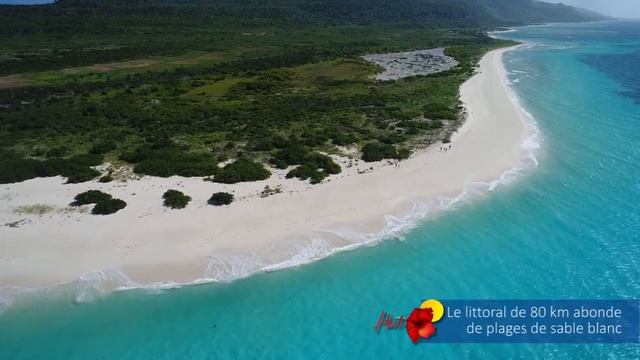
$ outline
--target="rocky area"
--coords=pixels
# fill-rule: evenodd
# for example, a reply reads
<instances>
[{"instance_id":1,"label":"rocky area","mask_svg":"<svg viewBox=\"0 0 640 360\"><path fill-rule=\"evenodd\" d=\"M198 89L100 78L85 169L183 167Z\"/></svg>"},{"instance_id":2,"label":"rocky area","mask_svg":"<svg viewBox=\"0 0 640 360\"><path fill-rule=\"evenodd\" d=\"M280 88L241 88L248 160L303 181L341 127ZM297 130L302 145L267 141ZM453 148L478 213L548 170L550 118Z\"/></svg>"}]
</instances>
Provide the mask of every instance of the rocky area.
<instances>
[{"instance_id":1,"label":"rocky area","mask_svg":"<svg viewBox=\"0 0 640 360\"><path fill-rule=\"evenodd\" d=\"M384 71L374 76L375 79L380 81L393 80L419 75L426 75L440 72L448 70L459 64L454 58L444 54L444 48L431 49L407 52L380 54L372 54L363 56L364 59L382 67Z\"/></svg>"}]
</instances>

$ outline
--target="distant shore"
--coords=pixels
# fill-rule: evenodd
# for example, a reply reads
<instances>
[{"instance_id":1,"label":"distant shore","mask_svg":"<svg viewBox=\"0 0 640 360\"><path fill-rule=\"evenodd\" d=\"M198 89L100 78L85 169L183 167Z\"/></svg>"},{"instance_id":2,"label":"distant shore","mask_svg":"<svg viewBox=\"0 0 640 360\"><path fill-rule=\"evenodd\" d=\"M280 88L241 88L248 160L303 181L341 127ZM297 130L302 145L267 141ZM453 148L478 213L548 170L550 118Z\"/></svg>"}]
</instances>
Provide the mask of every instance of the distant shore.
<instances>
[{"instance_id":1,"label":"distant shore","mask_svg":"<svg viewBox=\"0 0 640 360\"><path fill-rule=\"evenodd\" d=\"M386 161L371 164L341 158L342 173L321 184L313 186L295 179L285 179L285 172L276 172L269 180L231 185L216 184L196 178L173 177L169 178L145 177L126 182L65 184L62 177L36 179L0 186L0 287L40 287L69 283L80 279L100 282L106 290L134 286L231 280L257 272L290 266L314 260L336 251L375 241L406 229L427 214L445 206L471 183L488 184L521 163L524 155L522 145L529 134L526 113L513 101L501 60L506 48L489 52L480 61L480 72L461 86L461 97L469 117L452 139L451 144L436 144L427 149L417 151L411 158L398 164ZM71 211L67 206L76 194L91 189L101 190L126 201L129 205L115 215L93 216L84 209ZM192 197L193 201L185 210L171 210L162 206L161 194L168 189L177 189ZM232 191L238 200L227 207L212 207L205 203L215 191ZM265 186L282 188L282 192L266 197L260 195Z\"/></svg>"}]
</instances>

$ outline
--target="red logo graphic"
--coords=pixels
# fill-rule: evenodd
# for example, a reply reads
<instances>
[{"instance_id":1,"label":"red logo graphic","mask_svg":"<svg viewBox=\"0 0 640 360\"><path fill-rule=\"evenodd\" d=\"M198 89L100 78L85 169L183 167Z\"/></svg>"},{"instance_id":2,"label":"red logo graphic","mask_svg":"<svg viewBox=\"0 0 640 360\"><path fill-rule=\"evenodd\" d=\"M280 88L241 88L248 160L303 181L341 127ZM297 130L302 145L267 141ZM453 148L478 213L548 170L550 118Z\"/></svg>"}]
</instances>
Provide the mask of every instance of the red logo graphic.
<instances>
[{"instance_id":1,"label":"red logo graphic","mask_svg":"<svg viewBox=\"0 0 640 360\"><path fill-rule=\"evenodd\" d=\"M410 338L415 345L421 338L427 339L435 334L435 327L432 322L433 318L433 308L415 308L407 319L406 330Z\"/></svg>"},{"instance_id":2,"label":"red logo graphic","mask_svg":"<svg viewBox=\"0 0 640 360\"><path fill-rule=\"evenodd\" d=\"M376 333L380 332L380 328L385 327L390 330L405 327L408 335L412 342L416 345L422 339L428 339L436 334L436 328L433 324L442 318L444 313L444 307L438 300L430 299L422 302L421 306L414 309L408 317L402 316L395 318L392 315L382 311L378 321L374 328Z\"/></svg>"}]
</instances>

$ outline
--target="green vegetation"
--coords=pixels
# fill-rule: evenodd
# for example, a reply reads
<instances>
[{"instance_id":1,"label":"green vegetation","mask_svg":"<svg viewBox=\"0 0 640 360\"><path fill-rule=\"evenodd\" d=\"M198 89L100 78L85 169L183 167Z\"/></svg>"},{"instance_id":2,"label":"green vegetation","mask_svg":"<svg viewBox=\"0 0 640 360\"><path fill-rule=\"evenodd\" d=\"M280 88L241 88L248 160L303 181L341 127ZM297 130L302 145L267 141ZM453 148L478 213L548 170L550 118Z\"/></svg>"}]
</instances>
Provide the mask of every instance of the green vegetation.
<instances>
[{"instance_id":1,"label":"green vegetation","mask_svg":"<svg viewBox=\"0 0 640 360\"><path fill-rule=\"evenodd\" d=\"M282 193L282 189L281 185L276 186L275 188L272 188L268 185L266 185L260 195L263 199L264 198L277 194Z\"/></svg>"},{"instance_id":2,"label":"green vegetation","mask_svg":"<svg viewBox=\"0 0 640 360\"><path fill-rule=\"evenodd\" d=\"M95 205L91 212L95 215L107 215L112 214L126 207L126 202L120 199L110 199L105 201L99 202Z\"/></svg>"},{"instance_id":3,"label":"green vegetation","mask_svg":"<svg viewBox=\"0 0 640 360\"><path fill-rule=\"evenodd\" d=\"M67 177L67 183L77 183L90 180L101 174L90 166L96 166L101 164L103 159L101 156L87 155L77 155L66 159L54 157L43 160L39 160L32 158L22 158L12 151L0 151L0 183L8 183L19 182L37 177L60 176Z\"/></svg>"},{"instance_id":4,"label":"green vegetation","mask_svg":"<svg viewBox=\"0 0 640 360\"><path fill-rule=\"evenodd\" d=\"M100 177L98 181L102 183L108 183L113 181L114 180L112 175L110 174L108 174L101 177Z\"/></svg>"},{"instance_id":5,"label":"green vegetation","mask_svg":"<svg viewBox=\"0 0 640 360\"><path fill-rule=\"evenodd\" d=\"M405 159L409 157L411 153L408 149L403 148L397 149L393 146L389 144L380 143L376 142L369 142L363 146L362 151L362 160L369 162L379 161L385 159L392 159L401 160Z\"/></svg>"},{"instance_id":6,"label":"green vegetation","mask_svg":"<svg viewBox=\"0 0 640 360\"><path fill-rule=\"evenodd\" d=\"M76 200L71 204L74 206L78 206L91 204L95 204L106 201L112 199L112 195L96 190L89 190L79 194L75 196L74 200Z\"/></svg>"},{"instance_id":7,"label":"green vegetation","mask_svg":"<svg viewBox=\"0 0 640 360\"><path fill-rule=\"evenodd\" d=\"M117 148L117 144L112 140L101 140L101 141L94 144L89 151L92 154L104 154L111 151L115 150Z\"/></svg>"},{"instance_id":8,"label":"green vegetation","mask_svg":"<svg viewBox=\"0 0 640 360\"><path fill-rule=\"evenodd\" d=\"M291 178L295 177L304 180L310 179L311 184L315 184L319 183L330 174L339 174L341 170L340 166L333 161L329 156L318 153L310 153L305 155L300 163L301 165L288 172L286 176L287 178Z\"/></svg>"},{"instance_id":9,"label":"green vegetation","mask_svg":"<svg viewBox=\"0 0 640 360\"><path fill-rule=\"evenodd\" d=\"M309 148L302 144L297 142L287 144L285 139L283 140L281 145L276 146L282 147L274 153L273 158L269 161L275 166L281 169L285 169L291 165L299 165L304 163L306 158L309 154Z\"/></svg>"},{"instance_id":10,"label":"green vegetation","mask_svg":"<svg viewBox=\"0 0 640 360\"><path fill-rule=\"evenodd\" d=\"M264 180L271 176L271 172L265 168L262 164L246 158L240 158L228 164L216 172L214 177L210 181L221 183L230 184L253 181Z\"/></svg>"},{"instance_id":11,"label":"green vegetation","mask_svg":"<svg viewBox=\"0 0 640 360\"><path fill-rule=\"evenodd\" d=\"M164 203L163 201L164 206L169 207L173 209L180 209L185 208L190 201L191 201L191 197L186 195L180 191L174 190L167 190L163 195Z\"/></svg>"},{"instance_id":12,"label":"green vegetation","mask_svg":"<svg viewBox=\"0 0 640 360\"><path fill-rule=\"evenodd\" d=\"M141 174L151 175L163 177L167 177L175 175L186 176L207 176L216 173L217 167L217 162L212 155L199 153L189 153L176 150L170 150L156 151L152 150L148 152L138 153L140 159L134 168L134 172ZM126 155L121 158L127 159Z\"/></svg>"},{"instance_id":13,"label":"green vegetation","mask_svg":"<svg viewBox=\"0 0 640 360\"><path fill-rule=\"evenodd\" d=\"M16 214L23 214L36 215L41 216L52 212L56 210L54 206L46 204L35 204L31 205L25 205L17 207L12 211Z\"/></svg>"},{"instance_id":14,"label":"green vegetation","mask_svg":"<svg viewBox=\"0 0 640 360\"><path fill-rule=\"evenodd\" d=\"M367 26L371 24L404 24L413 27L444 28L480 28L550 22L598 20L602 17L565 6L529 0L405 0L399 1L377 0L276 0L263 1L248 0L60 0L51 5L22 7L0 6L0 31L3 35L0 48L10 50L10 56L3 57L0 63L0 71L5 74L87 65L154 56L175 56L190 51L228 51L241 46L300 44L305 32L321 29L330 38L334 36L331 27L352 26Z\"/></svg>"},{"instance_id":15,"label":"green vegetation","mask_svg":"<svg viewBox=\"0 0 640 360\"><path fill-rule=\"evenodd\" d=\"M459 124L458 88L471 74L480 56L490 49L511 44L486 37L485 28L543 21L588 20L594 16L559 5L535 3L529 0L453 0L445 2L437 0L328 0L216 1L194 0L60 0L54 4L39 6L0 6L0 75L19 74L0 78L0 183L18 182L36 177L63 175L71 182L89 181L100 174L91 168L105 159L133 164L135 173L158 176L211 176L213 181L227 183L265 179L270 173L260 162L267 159L276 168L296 167L288 175L317 182L339 171L339 166L319 153L339 154L344 146L365 148L364 159L405 158L416 142L426 143L445 139ZM448 72L379 83L370 78L379 69L358 57L365 54L442 47L461 64ZM228 159L239 159L221 169L217 164Z\"/></svg>"},{"instance_id":16,"label":"green vegetation","mask_svg":"<svg viewBox=\"0 0 640 360\"><path fill-rule=\"evenodd\" d=\"M75 196L74 201L70 204L73 206L78 206L91 204L95 204L91 212L95 215L105 215L112 214L126 207L126 202L120 199L115 199L109 194L96 190L89 190Z\"/></svg>"},{"instance_id":17,"label":"green vegetation","mask_svg":"<svg viewBox=\"0 0 640 360\"><path fill-rule=\"evenodd\" d=\"M232 203L234 199L234 195L226 192L217 192L212 195L208 201L208 204L215 206L219 206L228 205Z\"/></svg>"}]
</instances>

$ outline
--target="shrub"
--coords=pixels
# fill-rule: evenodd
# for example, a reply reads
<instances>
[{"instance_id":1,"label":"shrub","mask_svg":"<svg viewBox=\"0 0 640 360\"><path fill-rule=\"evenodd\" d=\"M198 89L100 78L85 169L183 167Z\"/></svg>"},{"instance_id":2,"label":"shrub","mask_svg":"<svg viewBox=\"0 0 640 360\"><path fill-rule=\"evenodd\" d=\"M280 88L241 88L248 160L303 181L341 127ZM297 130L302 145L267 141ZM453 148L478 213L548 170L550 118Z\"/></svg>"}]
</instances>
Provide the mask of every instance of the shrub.
<instances>
[{"instance_id":1,"label":"shrub","mask_svg":"<svg viewBox=\"0 0 640 360\"><path fill-rule=\"evenodd\" d=\"M208 154L200 154L184 153L178 150L153 150L149 148L140 148L136 152L127 154L123 157L128 161L138 162L134 168L135 173L155 176L166 177L177 175L189 177L190 176L207 176L215 174L217 170L217 163L215 158Z\"/></svg>"},{"instance_id":2,"label":"shrub","mask_svg":"<svg viewBox=\"0 0 640 360\"><path fill-rule=\"evenodd\" d=\"M397 155L396 159L400 160L404 160L409 158L412 152L410 149L404 148L402 148L397 150Z\"/></svg>"},{"instance_id":3,"label":"shrub","mask_svg":"<svg viewBox=\"0 0 640 360\"><path fill-rule=\"evenodd\" d=\"M423 106L423 112L425 117L432 119L455 119L458 117L458 113L457 109L452 108L446 105L438 103L431 103Z\"/></svg>"},{"instance_id":4,"label":"shrub","mask_svg":"<svg viewBox=\"0 0 640 360\"><path fill-rule=\"evenodd\" d=\"M68 183L75 183L87 181L92 179L99 175L99 172L89 167L102 164L103 156L87 154L83 155L77 155L67 159L55 158L44 160L25 159L12 152L0 152L0 183L8 183L19 182L33 178L42 177L56 176L60 175L68 178Z\"/></svg>"},{"instance_id":5,"label":"shrub","mask_svg":"<svg viewBox=\"0 0 640 360\"><path fill-rule=\"evenodd\" d=\"M36 172L37 172L39 176L53 176L60 175L68 178L67 183L79 183L88 181L100 175L100 173L90 167L102 164L103 158L101 155L85 154L74 156L68 159L59 159L55 158L46 160L38 164Z\"/></svg>"},{"instance_id":6,"label":"shrub","mask_svg":"<svg viewBox=\"0 0 640 360\"><path fill-rule=\"evenodd\" d=\"M231 184L242 182L264 180L271 176L271 172L264 167L261 163L255 162L247 158L240 158L235 161L218 170L211 181L220 183Z\"/></svg>"},{"instance_id":7,"label":"shrub","mask_svg":"<svg viewBox=\"0 0 640 360\"><path fill-rule=\"evenodd\" d=\"M405 137L399 134L392 133L379 137L379 141L386 144L395 144L400 143L406 140Z\"/></svg>"},{"instance_id":8,"label":"shrub","mask_svg":"<svg viewBox=\"0 0 640 360\"><path fill-rule=\"evenodd\" d=\"M234 199L234 198L233 194L228 193L224 192L217 192L212 195L208 201L208 204L215 206L219 206L228 205L232 203Z\"/></svg>"},{"instance_id":9,"label":"shrub","mask_svg":"<svg viewBox=\"0 0 640 360\"><path fill-rule=\"evenodd\" d=\"M67 146L58 146L53 148L52 148L47 152L46 156L50 158L55 157L60 157L64 156L68 154L70 150Z\"/></svg>"},{"instance_id":10,"label":"shrub","mask_svg":"<svg viewBox=\"0 0 640 360\"><path fill-rule=\"evenodd\" d=\"M79 194L75 196L74 201L71 205L77 206L97 203L113 199L111 195L97 190L89 190Z\"/></svg>"},{"instance_id":11,"label":"shrub","mask_svg":"<svg viewBox=\"0 0 640 360\"><path fill-rule=\"evenodd\" d=\"M317 170L317 168L310 164L306 164L298 166L287 173L286 178L291 178L295 177L301 180L305 180L310 179L311 184L315 184L320 183L325 177L329 176L323 172Z\"/></svg>"},{"instance_id":12,"label":"shrub","mask_svg":"<svg viewBox=\"0 0 640 360\"><path fill-rule=\"evenodd\" d=\"M75 201L70 204L73 206L78 206L82 205L95 204L91 212L95 215L106 215L114 213L126 207L126 202L120 199L115 199L109 194L96 190L90 190L74 196Z\"/></svg>"},{"instance_id":13,"label":"shrub","mask_svg":"<svg viewBox=\"0 0 640 360\"><path fill-rule=\"evenodd\" d=\"M362 149L362 160L368 162L379 161L385 159L397 158L398 155L395 147L389 144L384 144L375 142L371 142L364 145Z\"/></svg>"},{"instance_id":14,"label":"shrub","mask_svg":"<svg viewBox=\"0 0 640 360\"><path fill-rule=\"evenodd\" d=\"M350 133L345 134L339 132L335 132L330 135L333 143L334 144L338 146L343 146L351 144L356 142L357 140L356 136Z\"/></svg>"},{"instance_id":15,"label":"shrub","mask_svg":"<svg viewBox=\"0 0 640 360\"><path fill-rule=\"evenodd\" d=\"M135 149L130 151L122 152L119 157L120 159L129 163L137 163L153 155L153 152L149 146L143 145L145 146L140 146Z\"/></svg>"},{"instance_id":16,"label":"shrub","mask_svg":"<svg viewBox=\"0 0 640 360\"><path fill-rule=\"evenodd\" d=\"M272 93L283 90L286 87L286 83L278 80L274 81L267 77L262 76L255 80L251 81L242 81L235 84L227 91L226 96L229 98L238 98L243 96L264 94L268 93Z\"/></svg>"},{"instance_id":17,"label":"shrub","mask_svg":"<svg viewBox=\"0 0 640 360\"><path fill-rule=\"evenodd\" d=\"M104 159L103 155L95 154L79 154L81 155L76 155L66 160L70 163L81 166L97 166L103 163Z\"/></svg>"},{"instance_id":18,"label":"shrub","mask_svg":"<svg viewBox=\"0 0 640 360\"><path fill-rule=\"evenodd\" d=\"M294 142L280 135L275 135L270 137L271 140L274 146L279 149L283 149L293 144Z\"/></svg>"},{"instance_id":19,"label":"shrub","mask_svg":"<svg viewBox=\"0 0 640 360\"><path fill-rule=\"evenodd\" d=\"M98 181L102 183L108 183L113 181L114 180L112 175L111 174L107 174L107 175L102 176Z\"/></svg>"},{"instance_id":20,"label":"shrub","mask_svg":"<svg viewBox=\"0 0 640 360\"><path fill-rule=\"evenodd\" d=\"M255 151L269 151L273 149L275 147L272 140L268 138L260 138L255 141L252 146L252 150Z\"/></svg>"},{"instance_id":21,"label":"shrub","mask_svg":"<svg viewBox=\"0 0 640 360\"><path fill-rule=\"evenodd\" d=\"M126 207L127 203L120 199L109 199L109 200L98 202L94 207L91 212L95 215L105 215L112 214Z\"/></svg>"},{"instance_id":22,"label":"shrub","mask_svg":"<svg viewBox=\"0 0 640 360\"><path fill-rule=\"evenodd\" d=\"M180 209L186 207L189 202L191 201L191 197L186 195L180 191L174 190L167 190L163 195L164 202L164 206L169 207L173 209Z\"/></svg>"},{"instance_id":23,"label":"shrub","mask_svg":"<svg viewBox=\"0 0 640 360\"><path fill-rule=\"evenodd\" d=\"M39 176L36 171L37 166L40 162L40 161L29 159L13 159L5 157L4 154L0 154L1 158L0 159L0 183L4 184L18 182L37 177Z\"/></svg>"},{"instance_id":24,"label":"shrub","mask_svg":"<svg viewBox=\"0 0 640 360\"><path fill-rule=\"evenodd\" d=\"M163 135L151 140L152 144L150 148L153 150L164 150L173 149L177 148L177 144L167 135Z\"/></svg>"},{"instance_id":25,"label":"shrub","mask_svg":"<svg viewBox=\"0 0 640 360\"><path fill-rule=\"evenodd\" d=\"M100 172L94 169L87 167L75 166L71 166L63 171L61 175L67 178L67 183L80 183L91 180L100 175Z\"/></svg>"},{"instance_id":26,"label":"shrub","mask_svg":"<svg viewBox=\"0 0 640 360\"><path fill-rule=\"evenodd\" d=\"M61 175L65 171L70 172L68 168L70 167L68 161L64 159L52 158L54 159L48 159L44 161L38 161L34 164L35 168L36 176L44 177Z\"/></svg>"},{"instance_id":27,"label":"shrub","mask_svg":"<svg viewBox=\"0 0 640 360\"><path fill-rule=\"evenodd\" d=\"M269 160L269 163L273 166L278 169L286 169L289 165L284 161L273 158Z\"/></svg>"},{"instance_id":28,"label":"shrub","mask_svg":"<svg viewBox=\"0 0 640 360\"><path fill-rule=\"evenodd\" d=\"M104 154L117 148L117 146L115 142L111 140L103 140L93 145L89 152L92 154Z\"/></svg>"},{"instance_id":29,"label":"shrub","mask_svg":"<svg viewBox=\"0 0 640 360\"><path fill-rule=\"evenodd\" d=\"M316 146L322 145L328 141L329 139L326 135L322 134L306 134L304 138L304 145L311 147Z\"/></svg>"},{"instance_id":30,"label":"shrub","mask_svg":"<svg viewBox=\"0 0 640 360\"><path fill-rule=\"evenodd\" d=\"M429 124L430 128L435 129L442 128L443 126L444 125L442 120L433 120L429 122Z\"/></svg>"},{"instance_id":31,"label":"shrub","mask_svg":"<svg viewBox=\"0 0 640 360\"><path fill-rule=\"evenodd\" d=\"M305 164L311 164L318 168L322 170L327 174L339 174L341 171L341 167L334 162L332 158L326 155L318 153L311 153L305 160Z\"/></svg>"},{"instance_id":32,"label":"shrub","mask_svg":"<svg viewBox=\"0 0 640 360\"><path fill-rule=\"evenodd\" d=\"M299 143L295 143L277 151L274 155L274 160L290 165L298 165L303 163L305 159L309 152L308 148L303 145Z\"/></svg>"},{"instance_id":33,"label":"shrub","mask_svg":"<svg viewBox=\"0 0 640 360\"><path fill-rule=\"evenodd\" d=\"M337 174L341 172L341 167L332 160L329 156L315 152L307 155L304 160L304 164L303 164L288 172L286 176L287 178L291 178L295 177L304 180L310 179L311 184L315 184L319 183L330 174Z\"/></svg>"},{"instance_id":34,"label":"shrub","mask_svg":"<svg viewBox=\"0 0 640 360\"><path fill-rule=\"evenodd\" d=\"M46 153L44 149L40 147L38 147L34 149L31 154L32 156L39 157L44 156Z\"/></svg>"}]
</instances>

